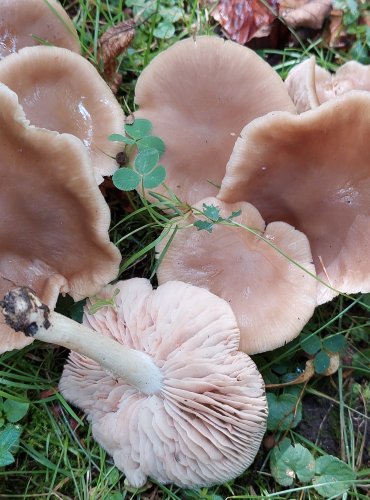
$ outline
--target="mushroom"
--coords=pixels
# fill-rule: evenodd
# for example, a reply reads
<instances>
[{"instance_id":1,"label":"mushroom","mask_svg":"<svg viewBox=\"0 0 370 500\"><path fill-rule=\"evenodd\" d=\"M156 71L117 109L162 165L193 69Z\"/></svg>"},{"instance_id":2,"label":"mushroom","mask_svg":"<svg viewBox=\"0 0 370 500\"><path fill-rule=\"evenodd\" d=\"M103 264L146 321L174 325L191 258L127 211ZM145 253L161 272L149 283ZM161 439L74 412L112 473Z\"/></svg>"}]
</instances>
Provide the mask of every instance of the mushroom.
<instances>
[{"instance_id":1,"label":"mushroom","mask_svg":"<svg viewBox=\"0 0 370 500\"><path fill-rule=\"evenodd\" d=\"M46 43L60 47L66 48L75 52L80 53L80 46L78 36L75 27L67 14L61 6L56 0L0 0L0 59L22 48Z\"/></svg>"},{"instance_id":2,"label":"mushroom","mask_svg":"<svg viewBox=\"0 0 370 500\"><path fill-rule=\"evenodd\" d=\"M0 220L0 290L4 293L14 285L23 284L33 288L50 307L54 306L59 292L68 293L76 300L97 293L102 286L117 277L120 258L119 250L109 241L108 230L110 219L109 210L96 184L85 148L76 137L30 126L18 102L16 94L0 83L0 126L1 148L0 169L1 175ZM24 335L16 334L2 324L0 328L2 336L0 352L23 346L30 341Z\"/></svg>"},{"instance_id":3,"label":"mushroom","mask_svg":"<svg viewBox=\"0 0 370 500\"><path fill-rule=\"evenodd\" d=\"M287 89L297 108L297 112L303 112L316 107L324 102L344 94L352 90L359 90L370 91L370 66L364 65L354 61L347 62L342 66L333 74L314 63L316 58L312 57L294 67L289 73L285 82Z\"/></svg>"},{"instance_id":4,"label":"mushroom","mask_svg":"<svg viewBox=\"0 0 370 500\"><path fill-rule=\"evenodd\" d=\"M224 203L214 198L208 198L197 203L193 209L196 213L201 214L202 207L213 207L225 221L231 214L241 212L240 216L233 218L231 224L215 224L211 234L204 230L199 232L194 225L188 225L204 219L202 215L194 215L185 221L177 223L175 234L168 234L156 248L161 260L157 273L160 284L170 280L178 279L207 289L226 300L230 305L236 317L241 334L240 349L249 354L253 354L277 348L295 338L312 315L316 304L316 281L312 275L315 273L308 241L305 235L283 222L272 222L267 227L257 209L245 202L230 204Z\"/></svg>"},{"instance_id":5,"label":"mushroom","mask_svg":"<svg viewBox=\"0 0 370 500\"><path fill-rule=\"evenodd\" d=\"M370 292L370 263L369 259L370 227L370 154L368 143L370 132L370 93L355 91L327 102L317 108L297 116L278 112L258 119L244 128L230 158L218 198L230 204L243 199L255 205L266 221L281 220L293 225L306 234L309 240L317 273L322 282L318 287L318 304L332 299L338 291L345 293Z\"/></svg>"},{"instance_id":6,"label":"mushroom","mask_svg":"<svg viewBox=\"0 0 370 500\"><path fill-rule=\"evenodd\" d=\"M36 297L23 288L9 292L1 304L6 320L12 327L23 331L37 339L61 345L73 350L65 367L60 383L60 389L65 398L84 410L91 424L94 437L113 457L115 465L123 471L132 485L138 487L144 484L149 476L163 483L172 482L181 487L200 487L225 482L242 473L252 462L265 432L267 409L263 380L252 360L244 353L238 352L239 334L234 315L226 302L207 291L181 282L169 282L153 290L148 280L136 278L106 287L101 293L101 297L112 305L101 308L93 315L85 312L84 323L97 332L47 309Z\"/></svg>"},{"instance_id":7,"label":"mushroom","mask_svg":"<svg viewBox=\"0 0 370 500\"><path fill-rule=\"evenodd\" d=\"M111 175L118 168L114 157L121 149L121 145L108 140L109 134L122 132L124 124L124 115L121 107L109 88L93 66L81 56L66 49L54 47L30 47L13 54L0 61L0 81L13 90L17 95L27 117L33 125L62 133L66 132L74 135L82 141L90 153L97 182L101 183L104 175Z\"/></svg>"},{"instance_id":8,"label":"mushroom","mask_svg":"<svg viewBox=\"0 0 370 500\"><path fill-rule=\"evenodd\" d=\"M271 111L282 110L295 113L295 108L289 97L281 79L273 69L250 49L214 36L202 36L195 40L191 38L178 42L154 58L138 79L135 92L135 101L139 108L134 117L149 119L153 125L153 133L161 137L166 145L166 150L161 159L167 171L167 184L183 202L191 204L205 197L216 194L225 172L225 166L240 131L248 122ZM167 196L167 192L163 187L155 190Z\"/></svg>"}]
</instances>

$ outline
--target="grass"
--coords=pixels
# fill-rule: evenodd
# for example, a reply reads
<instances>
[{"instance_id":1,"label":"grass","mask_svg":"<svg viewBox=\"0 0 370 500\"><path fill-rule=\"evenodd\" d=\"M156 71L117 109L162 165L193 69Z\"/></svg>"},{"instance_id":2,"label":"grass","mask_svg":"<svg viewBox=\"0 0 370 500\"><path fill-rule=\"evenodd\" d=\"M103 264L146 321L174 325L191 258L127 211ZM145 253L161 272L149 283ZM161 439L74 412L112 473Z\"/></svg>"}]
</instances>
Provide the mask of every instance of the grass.
<instances>
[{"instance_id":1,"label":"grass","mask_svg":"<svg viewBox=\"0 0 370 500\"><path fill-rule=\"evenodd\" d=\"M125 482L122 473L115 468L111 459L93 440L90 427L83 414L68 405L57 391L57 385L67 353L63 350L43 347L36 343L19 352L7 353L0 358L0 397L31 402L30 410L22 422L23 434L14 465L0 469L0 498L47 498L89 500L148 499L202 499L206 500L263 498L313 500L319 497L311 484L306 485L296 482L290 487L279 486L271 475L269 460L272 446L284 435L308 448L316 457L331 453L347 463L359 473L344 498L368 499L370 478L369 419L370 393L369 374L370 295L351 298L339 297L332 302L319 308L298 339L275 351L253 357L267 383L280 383L298 375L304 368L307 357L301 346L302 335L325 337L343 335L346 339L346 347L340 354L341 363L337 372L329 377L316 375L298 389L297 407L303 402L303 417L300 424L283 432L269 431L252 467L237 479L221 486L193 491L187 491L153 482L140 490L130 488ZM111 207L113 219L111 237L122 251L124 266L121 277L151 276L154 264L153 242L170 222L150 203L143 204L137 195L125 195L107 187L105 193ZM119 57L123 80L118 97L126 112L133 109L133 94L136 78L153 57L179 39L197 33L213 33L216 28L211 23L206 9L199 6L199 1L175 2L182 10L182 16L176 23L174 37L161 40L153 35L158 22L158 4L154 1L149 11L138 8L136 13L137 31L133 44L125 55ZM73 17L80 36L84 55L99 68L98 39L107 28L127 18L122 0L64 0L63 5ZM259 52L266 58L274 58L276 70L285 76L288 70L310 54L315 54L322 66L331 69L348 57L326 47L319 38L314 40L300 40L291 48L264 50ZM58 308L69 314L76 314L69 301L61 301ZM171 2L162 0L162 4L170 6Z\"/></svg>"}]
</instances>

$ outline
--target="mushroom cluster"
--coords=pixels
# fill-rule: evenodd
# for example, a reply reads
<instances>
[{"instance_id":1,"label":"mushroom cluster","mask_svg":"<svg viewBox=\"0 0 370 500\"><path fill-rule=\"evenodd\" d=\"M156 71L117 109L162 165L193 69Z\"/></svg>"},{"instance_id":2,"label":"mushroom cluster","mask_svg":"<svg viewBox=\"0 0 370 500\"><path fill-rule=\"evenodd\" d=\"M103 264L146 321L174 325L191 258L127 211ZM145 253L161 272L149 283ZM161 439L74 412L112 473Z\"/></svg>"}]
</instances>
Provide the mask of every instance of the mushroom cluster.
<instances>
[{"instance_id":1,"label":"mushroom cluster","mask_svg":"<svg viewBox=\"0 0 370 500\"><path fill-rule=\"evenodd\" d=\"M155 58L138 80L135 99L140 108L134 116L151 119L155 133L161 136L168 147L161 160L167 171L168 185L181 200L192 205L192 215L185 221L175 220L176 229L156 247L160 260L158 270L159 283L177 279L207 288L230 302L238 319L242 334L242 348L249 354L277 347L297 336L317 305L330 300L339 293L366 292L370 290L370 276L367 255L369 245L370 179L365 143L369 133L369 94L362 92L349 93L326 104L318 105L327 98L312 96L316 109L302 115L296 115L296 109L283 90L283 84L273 70L248 49L215 37L200 37L179 42ZM206 219L207 211L216 213L222 224L215 224L208 234L196 221ZM255 302L258 294L265 296L267 291L272 314L258 314ZM338 78L353 82L356 64L349 64L338 72ZM284 244L283 230L277 236L269 233L271 228L284 228L291 240ZM284 335L274 342L272 331L284 330ZM365 71L361 72L361 89L366 87ZM356 84L346 82L339 94ZM241 210L241 219L229 216ZM308 286L299 286L301 280ZM264 339L270 338L270 346Z\"/></svg>"},{"instance_id":2,"label":"mushroom cluster","mask_svg":"<svg viewBox=\"0 0 370 500\"><path fill-rule=\"evenodd\" d=\"M266 227L262 217L246 198L238 198L231 206L215 199L225 174L227 162L243 126L271 112L285 112L293 117L296 111L283 82L270 66L249 49L217 37L202 36L181 41L155 58L138 79L134 100L140 106L134 117L149 119L153 126L153 132L164 140L167 149L161 159L167 171L167 184L181 200L193 206L193 213L202 211L202 206L212 206L224 217L241 210L241 217L233 219L233 227L215 226L212 234L198 232L195 226L189 227L189 222L196 222L196 214L184 223L178 222L175 232L163 239L157 250L161 260L158 270L159 284L171 280L182 280L206 288L229 302L236 314L241 332L241 348L249 354L268 350L284 344L296 336L311 316L316 305L316 283L309 245L305 236L288 224L277 222ZM269 300L269 313L256 305L267 292ZM166 191L164 187L155 190L163 195ZM252 228L254 233L248 233L248 228Z\"/></svg>"},{"instance_id":3,"label":"mushroom cluster","mask_svg":"<svg viewBox=\"0 0 370 500\"><path fill-rule=\"evenodd\" d=\"M0 283L3 294L14 285L28 285L8 292L0 304L6 324L0 327L2 350L22 346L35 339L72 349L59 386L63 396L86 412L94 435L134 486L142 486L149 477L187 487L208 486L234 478L252 463L266 427L267 407L262 378L248 354L263 352L291 341L301 330L318 304L330 299L338 292L370 291L369 265L363 256L369 251L370 217L370 159L362 146L369 135L370 94L358 91L332 100L300 115L278 75L252 51L216 37L201 37L182 41L155 58L138 80L135 99L140 108L134 116L149 119L167 146L163 159L170 186L178 197L193 207L187 218L175 219L173 232L165 236L159 245L158 288L154 291L147 280L137 278L102 288L99 295L105 305L90 315L91 300L87 301L83 326L51 311L59 291L70 293L76 299L92 295L118 274L119 253L107 238L109 215L96 183L114 170L106 140L110 133L122 130L123 113L106 86L87 62L67 48L45 47L21 48L24 42L4 43L10 53L0 61L0 131L5 145L0 163L5 179L1 197L3 242L0 251ZM4 40L10 40L3 15L0 25ZM37 30L37 38L52 39ZM9 176L9 166L18 174ZM260 309L261 295L266 308ZM86 79L90 88L80 86ZM98 128L103 121L107 129Z\"/></svg>"}]
</instances>

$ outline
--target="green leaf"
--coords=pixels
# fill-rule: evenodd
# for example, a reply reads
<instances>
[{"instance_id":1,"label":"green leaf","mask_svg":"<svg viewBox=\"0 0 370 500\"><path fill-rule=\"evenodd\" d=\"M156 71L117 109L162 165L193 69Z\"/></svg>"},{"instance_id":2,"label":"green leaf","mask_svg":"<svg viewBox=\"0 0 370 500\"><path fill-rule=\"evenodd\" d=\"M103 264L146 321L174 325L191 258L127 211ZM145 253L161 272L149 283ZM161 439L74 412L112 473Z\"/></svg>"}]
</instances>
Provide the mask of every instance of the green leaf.
<instances>
[{"instance_id":1,"label":"green leaf","mask_svg":"<svg viewBox=\"0 0 370 500\"><path fill-rule=\"evenodd\" d=\"M118 134L112 134L107 138L111 141L122 142L131 145L135 143L136 142L132 139L131 139L128 137Z\"/></svg>"},{"instance_id":2,"label":"green leaf","mask_svg":"<svg viewBox=\"0 0 370 500\"><path fill-rule=\"evenodd\" d=\"M120 289L116 288L113 293L112 297L110 298L104 298L104 299L97 297L93 297L94 303L92 303L88 311L88 315L92 315L96 314L96 312L105 307L116 307L115 297L119 294L119 290Z\"/></svg>"},{"instance_id":3,"label":"green leaf","mask_svg":"<svg viewBox=\"0 0 370 500\"><path fill-rule=\"evenodd\" d=\"M134 166L137 172L141 174L146 174L153 170L153 168L157 165L159 158L159 154L157 150L152 148L146 148L141 151L137 155L134 162Z\"/></svg>"},{"instance_id":4,"label":"green leaf","mask_svg":"<svg viewBox=\"0 0 370 500\"><path fill-rule=\"evenodd\" d=\"M137 142L137 146L139 151L141 151L146 148L152 148L157 150L159 154L159 158L165 151L165 145L163 141L159 137L155 136L146 136L148 137L144 137Z\"/></svg>"},{"instance_id":5,"label":"green leaf","mask_svg":"<svg viewBox=\"0 0 370 500\"><path fill-rule=\"evenodd\" d=\"M144 176L143 184L145 189L150 189L155 188L162 184L166 177L166 171L164 167L163 166L159 166L153 170L149 173Z\"/></svg>"},{"instance_id":6,"label":"green leaf","mask_svg":"<svg viewBox=\"0 0 370 500\"><path fill-rule=\"evenodd\" d=\"M140 175L136 172L129 168L124 167L119 169L113 174L112 179L114 185L119 189L124 191L128 191L136 189L139 184L141 180Z\"/></svg>"},{"instance_id":7,"label":"green leaf","mask_svg":"<svg viewBox=\"0 0 370 500\"><path fill-rule=\"evenodd\" d=\"M154 30L153 33L156 38L163 39L168 39L174 36L175 32L175 27L171 22L167 21L161 21Z\"/></svg>"},{"instance_id":8,"label":"green leaf","mask_svg":"<svg viewBox=\"0 0 370 500\"><path fill-rule=\"evenodd\" d=\"M212 233L213 228L214 224L213 222L201 220L199 220L195 222L194 225L198 230L198 231L202 230L206 230L207 232Z\"/></svg>"},{"instance_id":9,"label":"green leaf","mask_svg":"<svg viewBox=\"0 0 370 500\"><path fill-rule=\"evenodd\" d=\"M316 355L313 360L315 372L319 374L324 374L329 367L330 363L330 359L329 355L325 352L323 351L319 351Z\"/></svg>"},{"instance_id":10,"label":"green leaf","mask_svg":"<svg viewBox=\"0 0 370 500\"><path fill-rule=\"evenodd\" d=\"M335 335L335 336L324 339L322 343L324 349L332 353L338 353L343 350L346 344L346 340L344 336L342 335Z\"/></svg>"},{"instance_id":11,"label":"green leaf","mask_svg":"<svg viewBox=\"0 0 370 500\"><path fill-rule=\"evenodd\" d=\"M227 220L231 221L233 219L241 215L242 212L240 208L239 210L235 211L233 211L231 215L228 218L227 216Z\"/></svg>"},{"instance_id":12,"label":"green leaf","mask_svg":"<svg viewBox=\"0 0 370 500\"><path fill-rule=\"evenodd\" d=\"M4 411L6 415L7 420L12 423L15 423L22 419L26 414L29 408L29 403L19 402L8 399L4 404Z\"/></svg>"},{"instance_id":13,"label":"green leaf","mask_svg":"<svg viewBox=\"0 0 370 500\"><path fill-rule=\"evenodd\" d=\"M287 430L296 427L302 418L302 406L300 402L298 404L298 398L296 395L288 394L282 394L278 396L271 392L267 393L267 397L269 412L267 423L267 430Z\"/></svg>"},{"instance_id":14,"label":"green leaf","mask_svg":"<svg viewBox=\"0 0 370 500\"><path fill-rule=\"evenodd\" d=\"M369 60L369 53L367 48L360 40L356 40L358 41L354 42L349 51L350 57L354 60L364 64L368 64Z\"/></svg>"},{"instance_id":15,"label":"green leaf","mask_svg":"<svg viewBox=\"0 0 370 500\"><path fill-rule=\"evenodd\" d=\"M325 455L316 459L315 476L312 482L317 492L325 498L337 496L344 494L351 486L356 477L355 471L347 464L335 457L330 455Z\"/></svg>"},{"instance_id":16,"label":"green leaf","mask_svg":"<svg viewBox=\"0 0 370 500\"><path fill-rule=\"evenodd\" d=\"M312 355L316 354L321 348L321 338L316 335L309 334L308 336L304 338L301 342L301 347L307 354Z\"/></svg>"},{"instance_id":17,"label":"green leaf","mask_svg":"<svg viewBox=\"0 0 370 500\"><path fill-rule=\"evenodd\" d=\"M20 434L21 436L21 430L19 426L8 424L3 431L0 432L0 467L8 465L14 462L14 459L12 455L16 450L19 444Z\"/></svg>"},{"instance_id":18,"label":"green leaf","mask_svg":"<svg viewBox=\"0 0 370 500\"><path fill-rule=\"evenodd\" d=\"M291 445L289 439L285 438L282 443L274 447L271 454L270 463L271 472L276 481L283 486L291 486L296 476L303 483L307 483L313 478L315 470L315 459L308 449L299 444Z\"/></svg>"},{"instance_id":19,"label":"green leaf","mask_svg":"<svg viewBox=\"0 0 370 500\"><path fill-rule=\"evenodd\" d=\"M213 205L209 205L203 204L203 214L207 217L214 221L218 221L220 218L220 209L217 207Z\"/></svg>"},{"instance_id":20,"label":"green leaf","mask_svg":"<svg viewBox=\"0 0 370 500\"><path fill-rule=\"evenodd\" d=\"M133 139L141 139L146 136L150 135L152 129L152 125L150 121L145 119L135 119L135 121L131 124L126 124L125 127L126 134Z\"/></svg>"},{"instance_id":21,"label":"green leaf","mask_svg":"<svg viewBox=\"0 0 370 500\"><path fill-rule=\"evenodd\" d=\"M163 6L160 6L159 11L160 16L166 21L172 23L174 23L178 21L182 18L183 14L183 12L181 8L177 6L171 8Z\"/></svg>"}]
</instances>

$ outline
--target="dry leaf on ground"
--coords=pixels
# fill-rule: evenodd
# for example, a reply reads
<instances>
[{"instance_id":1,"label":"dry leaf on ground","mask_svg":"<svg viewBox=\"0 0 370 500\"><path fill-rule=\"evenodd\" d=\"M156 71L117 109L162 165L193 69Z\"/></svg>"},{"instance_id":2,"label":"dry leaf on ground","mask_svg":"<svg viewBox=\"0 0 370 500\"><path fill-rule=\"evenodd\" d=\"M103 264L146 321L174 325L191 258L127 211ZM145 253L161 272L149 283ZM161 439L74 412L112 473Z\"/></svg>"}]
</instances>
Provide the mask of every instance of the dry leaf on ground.
<instances>
[{"instance_id":1,"label":"dry leaf on ground","mask_svg":"<svg viewBox=\"0 0 370 500\"><path fill-rule=\"evenodd\" d=\"M114 93L117 92L122 79L121 75L117 74L117 57L127 50L135 35L134 22L133 20L129 20L120 23L110 28L100 37L99 42L100 49L99 52L99 57L103 63L104 73L106 79Z\"/></svg>"},{"instance_id":2,"label":"dry leaf on ground","mask_svg":"<svg viewBox=\"0 0 370 500\"><path fill-rule=\"evenodd\" d=\"M212 17L222 26L225 32L229 35L231 39L243 45L253 38L264 37L269 35L271 30L271 26L277 16L273 13L277 11L278 0L267 0L263 2L260 0L247 0L243 2L239 0L220 0L216 8L212 13Z\"/></svg>"},{"instance_id":3,"label":"dry leaf on ground","mask_svg":"<svg viewBox=\"0 0 370 500\"><path fill-rule=\"evenodd\" d=\"M314 29L321 29L325 18L330 14L332 5L331 0L280 0L279 15L284 19L288 26L294 28L304 27Z\"/></svg>"}]
</instances>

